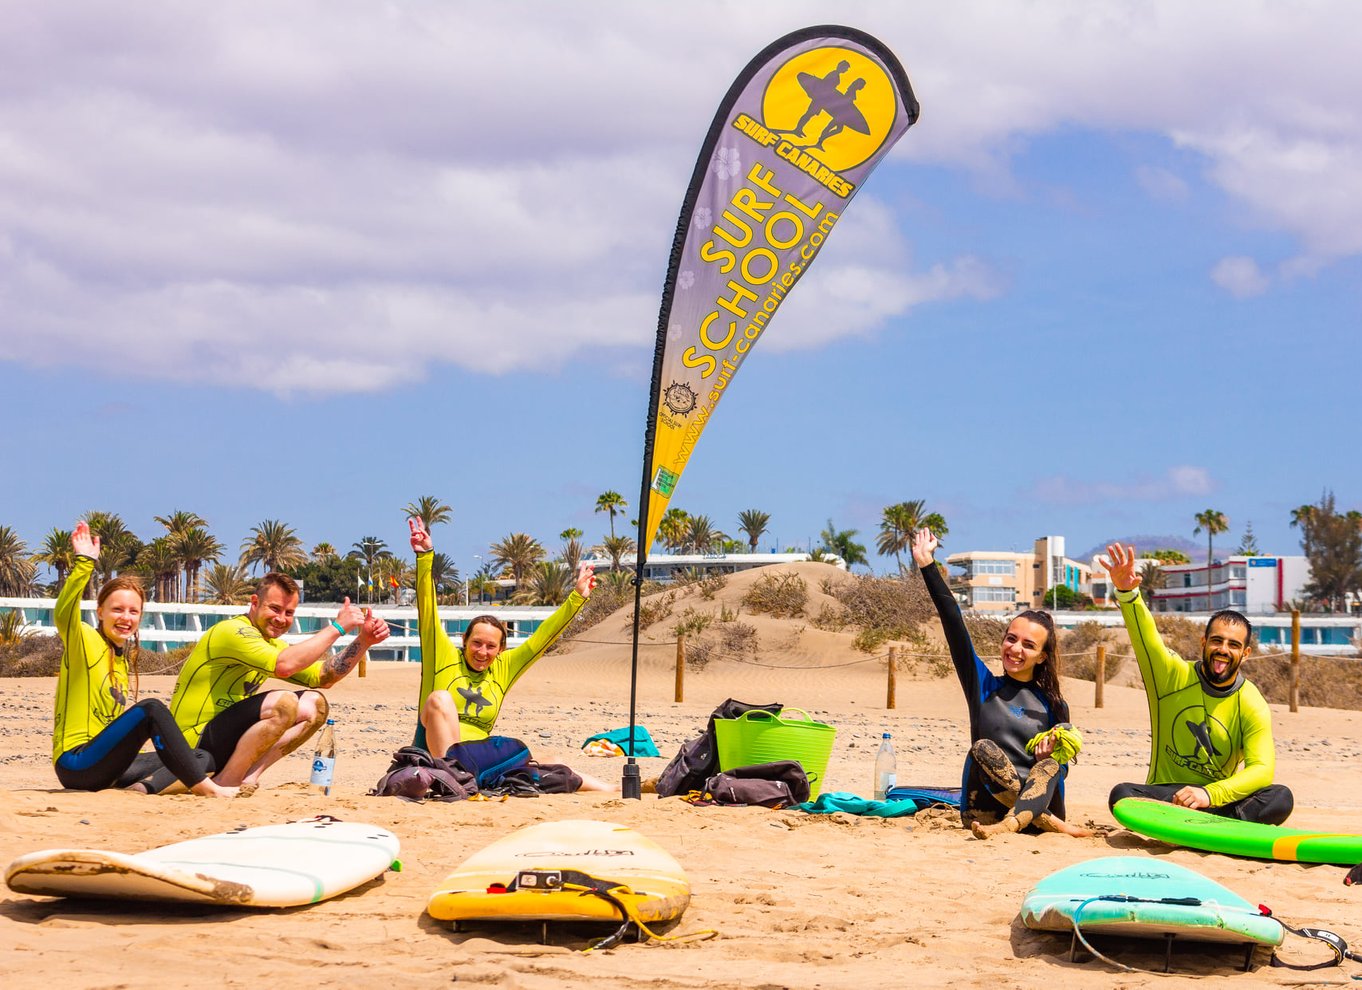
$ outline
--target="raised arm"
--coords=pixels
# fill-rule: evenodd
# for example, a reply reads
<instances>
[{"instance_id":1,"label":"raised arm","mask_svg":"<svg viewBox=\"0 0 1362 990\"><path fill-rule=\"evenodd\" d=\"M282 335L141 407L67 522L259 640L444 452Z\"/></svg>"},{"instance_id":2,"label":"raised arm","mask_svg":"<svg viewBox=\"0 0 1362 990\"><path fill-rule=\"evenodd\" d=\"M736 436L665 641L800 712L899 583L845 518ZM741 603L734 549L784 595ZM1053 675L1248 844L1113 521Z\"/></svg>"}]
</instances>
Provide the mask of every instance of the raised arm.
<instances>
[{"instance_id":1,"label":"raised arm","mask_svg":"<svg viewBox=\"0 0 1362 990\"><path fill-rule=\"evenodd\" d=\"M346 597L333 620L316 633L304 640L285 649L279 653L274 668L274 676L286 679L317 662L341 637L343 628L345 634L356 633L365 621L365 614Z\"/></svg>"},{"instance_id":2,"label":"raised arm","mask_svg":"<svg viewBox=\"0 0 1362 990\"><path fill-rule=\"evenodd\" d=\"M968 695L972 697L979 684L976 654L963 620L959 605L941 574L933 555L940 542L930 530L923 528L916 532L912 546L913 557L938 613L957 674Z\"/></svg>"},{"instance_id":3,"label":"raised arm","mask_svg":"<svg viewBox=\"0 0 1362 990\"><path fill-rule=\"evenodd\" d=\"M356 639L338 654L329 657L323 662L319 687L327 688L332 686L348 674L366 654L369 649L388 638L390 630L386 621L372 615L372 609L365 609L363 621Z\"/></svg>"},{"instance_id":4,"label":"raised arm","mask_svg":"<svg viewBox=\"0 0 1362 990\"><path fill-rule=\"evenodd\" d=\"M92 534L87 523L82 520L77 523L71 537L72 550L76 558L58 596L54 610L54 621L60 636L68 651L72 651L72 660L76 660L75 653L79 653L79 661L87 664L100 658L95 657L87 658L84 654L81 632L81 603L84 590L92 575L100 550L100 538Z\"/></svg>"}]
</instances>

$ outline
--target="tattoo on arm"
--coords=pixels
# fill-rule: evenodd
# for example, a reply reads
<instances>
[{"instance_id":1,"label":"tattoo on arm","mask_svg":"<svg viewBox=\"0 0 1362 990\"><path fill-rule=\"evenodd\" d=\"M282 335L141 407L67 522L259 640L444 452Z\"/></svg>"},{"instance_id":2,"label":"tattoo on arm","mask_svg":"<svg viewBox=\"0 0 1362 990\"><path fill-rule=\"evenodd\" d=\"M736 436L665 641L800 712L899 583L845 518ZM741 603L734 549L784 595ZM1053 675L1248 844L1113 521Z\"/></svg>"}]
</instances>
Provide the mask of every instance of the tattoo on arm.
<instances>
[{"instance_id":1,"label":"tattoo on arm","mask_svg":"<svg viewBox=\"0 0 1362 990\"><path fill-rule=\"evenodd\" d=\"M323 666L323 672L325 680L329 684L333 683L348 674L358 662L364 651L359 648L358 640L351 642L341 653L328 657Z\"/></svg>"}]
</instances>

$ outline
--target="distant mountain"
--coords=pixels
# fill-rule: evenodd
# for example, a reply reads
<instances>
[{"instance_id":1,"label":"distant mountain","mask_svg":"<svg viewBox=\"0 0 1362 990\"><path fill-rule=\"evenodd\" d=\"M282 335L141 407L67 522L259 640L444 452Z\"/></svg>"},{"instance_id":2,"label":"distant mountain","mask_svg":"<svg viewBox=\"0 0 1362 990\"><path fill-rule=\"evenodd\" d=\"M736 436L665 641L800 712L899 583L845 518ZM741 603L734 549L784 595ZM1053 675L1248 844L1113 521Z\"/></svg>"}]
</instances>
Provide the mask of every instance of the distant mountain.
<instances>
[{"instance_id":1,"label":"distant mountain","mask_svg":"<svg viewBox=\"0 0 1362 990\"><path fill-rule=\"evenodd\" d=\"M1199 543L1182 536L1156 535L1137 535L1128 537L1124 536L1112 541L1135 546L1138 553L1158 549L1170 549L1179 551L1187 555L1193 562L1204 563L1206 547L1205 541ZM1230 536L1222 533L1216 542L1217 558L1230 552L1238 545L1237 538L1227 543L1221 542ZM1070 559L1086 562L1096 555L1105 553L1107 543L1103 542L1081 555L1070 554Z\"/></svg>"}]
</instances>

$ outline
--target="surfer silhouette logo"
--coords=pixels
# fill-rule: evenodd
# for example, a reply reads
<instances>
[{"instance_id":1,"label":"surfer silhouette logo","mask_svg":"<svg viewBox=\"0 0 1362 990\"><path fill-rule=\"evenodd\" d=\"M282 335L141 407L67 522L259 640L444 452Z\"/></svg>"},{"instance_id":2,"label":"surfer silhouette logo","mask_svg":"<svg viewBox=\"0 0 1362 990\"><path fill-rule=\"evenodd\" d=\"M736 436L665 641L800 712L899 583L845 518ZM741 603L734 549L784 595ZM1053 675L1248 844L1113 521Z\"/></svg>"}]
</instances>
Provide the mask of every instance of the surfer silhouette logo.
<instances>
[{"instance_id":1,"label":"surfer silhouette logo","mask_svg":"<svg viewBox=\"0 0 1362 990\"><path fill-rule=\"evenodd\" d=\"M456 692L465 700L465 714L476 708L472 713L474 717L479 717L483 709L491 705L491 701L482 695L478 689L459 687Z\"/></svg>"},{"instance_id":2,"label":"surfer silhouette logo","mask_svg":"<svg viewBox=\"0 0 1362 990\"><path fill-rule=\"evenodd\" d=\"M1209 716L1204 707L1197 705L1181 710L1172 722L1175 727L1169 753L1179 765L1216 779L1222 778L1228 769L1227 762L1231 747L1227 730L1219 721Z\"/></svg>"},{"instance_id":3,"label":"surfer silhouette logo","mask_svg":"<svg viewBox=\"0 0 1362 990\"><path fill-rule=\"evenodd\" d=\"M855 49L832 46L814 49L795 55L774 73L763 96L762 109L763 122L770 131L838 173L854 167L872 157L884 143L898 113L899 103L896 89L883 67L875 60Z\"/></svg>"}]
</instances>

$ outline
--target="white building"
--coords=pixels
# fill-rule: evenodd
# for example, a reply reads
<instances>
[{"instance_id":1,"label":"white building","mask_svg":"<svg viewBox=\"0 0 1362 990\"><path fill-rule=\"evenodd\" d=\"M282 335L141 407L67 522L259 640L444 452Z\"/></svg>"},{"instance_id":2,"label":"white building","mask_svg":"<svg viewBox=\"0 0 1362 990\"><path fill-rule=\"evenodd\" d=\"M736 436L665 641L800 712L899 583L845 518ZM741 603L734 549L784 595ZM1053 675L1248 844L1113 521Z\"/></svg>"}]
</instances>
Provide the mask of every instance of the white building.
<instances>
[{"instance_id":1,"label":"white building","mask_svg":"<svg viewBox=\"0 0 1362 990\"><path fill-rule=\"evenodd\" d=\"M1238 610L1247 615L1264 615L1286 610L1304 597L1303 589L1310 576L1308 561L1304 556L1234 556L1209 564L1163 565L1164 587L1152 591L1152 611L1209 613L1226 608Z\"/></svg>"}]
</instances>

